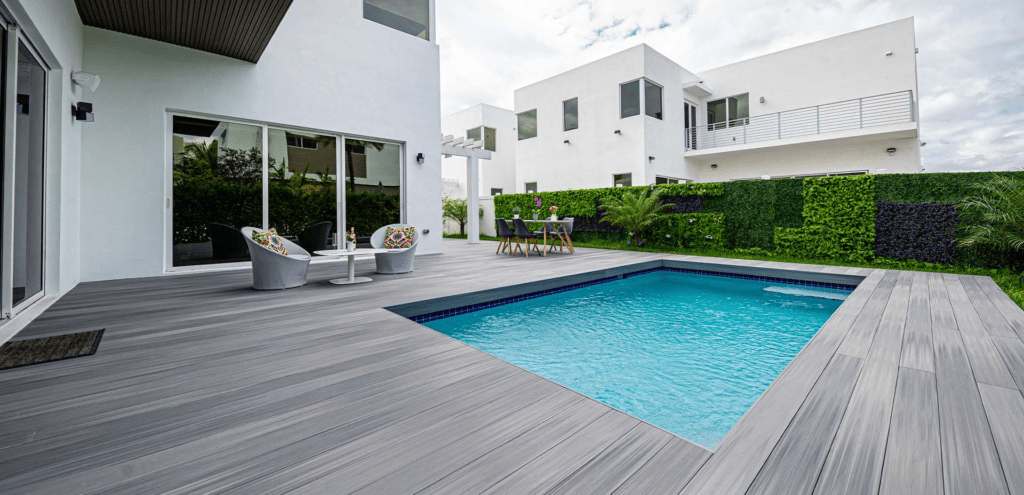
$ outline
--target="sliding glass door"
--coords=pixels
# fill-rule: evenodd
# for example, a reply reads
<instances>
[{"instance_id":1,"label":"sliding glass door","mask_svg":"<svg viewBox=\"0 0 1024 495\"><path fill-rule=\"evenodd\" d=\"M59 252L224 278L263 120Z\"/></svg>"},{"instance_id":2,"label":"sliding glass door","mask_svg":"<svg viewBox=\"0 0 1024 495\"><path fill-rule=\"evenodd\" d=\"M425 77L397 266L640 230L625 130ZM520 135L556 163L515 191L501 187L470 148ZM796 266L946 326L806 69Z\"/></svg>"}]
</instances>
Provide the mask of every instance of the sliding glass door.
<instances>
[{"instance_id":1,"label":"sliding glass door","mask_svg":"<svg viewBox=\"0 0 1024 495\"><path fill-rule=\"evenodd\" d=\"M401 222L402 174L401 145L361 139L345 139L345 211L346 225L349 232L354 229L359 243L365 244L374 231L386 225Z\"/></svg>"},{"instance_id":2,"label":"sliding glass door","mask_svg":"<svg viewBox=\"0 0 1024 495\"><path fill-rule=\"evenodd\" d=\"M0 318L6 318L42 295L44 278L44 235L45 147L47 95L47 69L27 43L21 39L16 27L6 25L1 29L3 42L2 64L0 70L3 115L2 128L3 155L0 170L0 258Z\"/></svg>"},{"instance_id":3,"label":"sliding glass door","mask_svg":"<svg viewBox=\"0 0 1024 495\"><path fill-rule=\"evenodd\" d=\"M172 115L171 157L172 177L172 267L178 267L249 261L248 247L241 233L243 227L271 228L311 252L335 247L336 235L340 229L354 228L361 242L366 243L373 231L385 225L401 222L402 217L403 145L382 140L347 138L341 135L274 126L185 115Z\"/></svg>"},{"instance_id":4,"label":"sliding glass door","mask_svg":"<svg viewBox=\"0 0 1024 495\"><path fill-rule=\"evenodd\" d=\"M12 305L16 306L23 301L43 291L43 220L45 107L46 71L23 43L19 40L17 80L15 163L13 176L14 188L13 284Z\"/></svg>"}]
</instances>

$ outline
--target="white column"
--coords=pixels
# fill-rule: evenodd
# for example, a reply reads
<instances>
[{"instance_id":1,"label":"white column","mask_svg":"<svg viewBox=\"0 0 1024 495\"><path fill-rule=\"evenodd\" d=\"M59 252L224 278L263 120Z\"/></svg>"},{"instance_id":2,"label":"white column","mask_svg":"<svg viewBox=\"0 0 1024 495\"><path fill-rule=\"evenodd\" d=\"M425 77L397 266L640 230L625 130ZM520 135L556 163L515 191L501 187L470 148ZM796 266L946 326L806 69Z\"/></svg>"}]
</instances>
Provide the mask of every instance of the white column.
<instances>
[{"instance_id":1,"label":"white column","mask_svg":"<svg viewBox=\"0 0 1024 495\"><path fill-rule=\"evenodd\" d=\"M476 244L480 243L479 232L479 180L478 157L473 153L467 159L467 192L468 220L467 239L469 244Z\"/></svg>"}]
</instances>

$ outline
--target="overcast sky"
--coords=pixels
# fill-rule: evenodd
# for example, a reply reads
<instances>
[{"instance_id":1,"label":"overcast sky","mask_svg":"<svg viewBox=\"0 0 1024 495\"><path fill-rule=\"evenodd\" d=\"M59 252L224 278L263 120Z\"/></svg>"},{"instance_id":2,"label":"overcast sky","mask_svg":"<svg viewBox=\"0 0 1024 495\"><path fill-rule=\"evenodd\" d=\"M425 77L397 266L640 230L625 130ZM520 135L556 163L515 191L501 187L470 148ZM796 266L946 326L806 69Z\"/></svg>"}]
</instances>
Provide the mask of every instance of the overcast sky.
<instances>
[{"instance_id":1,"label":"overcast sky","mask_svg":"<svg viewBox=\"0 0 1024 495\"><path fill-rule=\"evenodd\" d=\"M696 0L438 0L437 26L441 55L442 115L481 103L512 109L515 89L644 42L691 71L699 71L911 16L915 18L921 115L922 163L927 172L1019 169L1024 167L1024 0L854 1L815 3L784 0Z\"/></svg>"}]
</instances>

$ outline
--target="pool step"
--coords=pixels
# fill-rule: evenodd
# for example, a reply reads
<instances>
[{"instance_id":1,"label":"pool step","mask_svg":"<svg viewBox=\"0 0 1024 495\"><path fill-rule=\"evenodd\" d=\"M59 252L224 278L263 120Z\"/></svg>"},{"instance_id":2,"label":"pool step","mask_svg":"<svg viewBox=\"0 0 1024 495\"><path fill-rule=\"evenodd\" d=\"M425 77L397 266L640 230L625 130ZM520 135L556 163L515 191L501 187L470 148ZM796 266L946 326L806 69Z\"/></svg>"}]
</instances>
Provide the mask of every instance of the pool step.
<instances>
[{"instance_id":1,"label":"pool step","mask_svg":"<svg viewBox=\"0 0 1024 495\"><path fill-rule=\"evenodd\" d=\"M770 286L763 289L768 292L799 296L835 300L846 300L849 294L810 289L792 286Z\"/></svg>"}]
</instances>

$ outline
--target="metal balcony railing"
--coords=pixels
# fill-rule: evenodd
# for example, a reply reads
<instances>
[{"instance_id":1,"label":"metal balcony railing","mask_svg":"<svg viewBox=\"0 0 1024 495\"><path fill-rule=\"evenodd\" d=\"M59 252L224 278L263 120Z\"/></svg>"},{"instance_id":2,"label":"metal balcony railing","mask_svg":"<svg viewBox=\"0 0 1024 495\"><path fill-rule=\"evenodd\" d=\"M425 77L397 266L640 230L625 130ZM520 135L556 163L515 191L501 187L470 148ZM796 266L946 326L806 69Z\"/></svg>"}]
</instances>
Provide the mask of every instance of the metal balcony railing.
<instances>
[{"instance_id":1,"label":"metal balcony railing","mask_svg":"<svg viewBox=\"0 0 1024 495\"><path fill-rule=\"evenodd\" d=\"M687 150L706 149L775 140L914 121L913 98L911 90L902 91L821 105L694 127L686 129L685 144Z\"/></svg>"}]
</instances>

